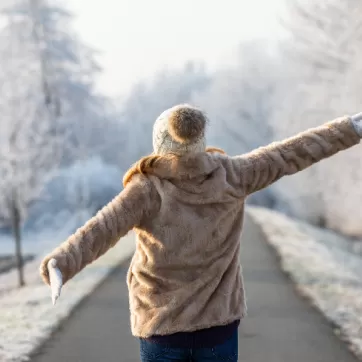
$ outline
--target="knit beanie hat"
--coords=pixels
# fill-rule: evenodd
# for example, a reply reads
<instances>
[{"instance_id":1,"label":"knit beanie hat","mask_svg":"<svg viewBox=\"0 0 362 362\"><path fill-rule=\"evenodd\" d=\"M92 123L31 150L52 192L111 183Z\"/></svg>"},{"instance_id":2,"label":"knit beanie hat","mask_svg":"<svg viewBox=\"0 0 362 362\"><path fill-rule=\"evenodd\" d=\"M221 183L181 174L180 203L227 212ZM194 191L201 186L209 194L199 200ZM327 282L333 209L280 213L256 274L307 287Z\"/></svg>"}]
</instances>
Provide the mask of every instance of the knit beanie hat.
<instances>
[{"instance_id":1,"label":"knit beanie hat","mask_svg":"<svg viewBox=\"0 0 362 362\"><path fill-rule=\"evenodd\" d=\"M169 153L173 153L179 155L183 155L187 153L191 153L204 152L206 147L205 134L207 119L203 112L196 108L186 104L178 105L164 111L157 119L153 128L153 148L155 154L163 155Z\"/></svg>"}]
</instances>

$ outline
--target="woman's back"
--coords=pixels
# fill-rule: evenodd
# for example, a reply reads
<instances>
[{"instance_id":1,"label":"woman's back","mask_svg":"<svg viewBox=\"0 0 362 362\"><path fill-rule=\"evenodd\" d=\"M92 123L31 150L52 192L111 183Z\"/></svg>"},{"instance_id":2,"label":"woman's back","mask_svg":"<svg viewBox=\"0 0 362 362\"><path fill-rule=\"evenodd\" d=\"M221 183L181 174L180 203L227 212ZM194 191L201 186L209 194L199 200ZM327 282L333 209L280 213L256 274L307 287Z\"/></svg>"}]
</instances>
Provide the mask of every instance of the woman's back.
<instances>
[{"instance_id":1,"label":"woman's back","mask_svg":"<svg viewBox=\"0 0 362 362\"><path fill-rule=\"evenodd\" d=\"M145 337L157 334L170 334L180 330L191 331L209 327L215 325L227 324L241 318L245 312L244 297L239 262L239 245L244 205L244 195L239 185L234 185L229 177L225 166L229 163L227 156L203 152L190 156L171 159L164 159L153 168L148 176L138 175L138 182L144 183L152 198L147 215L135 229L137 236L137 250L132 261L128 276L128 283L131 293L131 310L136 311L131 319L133 334Z\"/></svg>"}]
</instances>

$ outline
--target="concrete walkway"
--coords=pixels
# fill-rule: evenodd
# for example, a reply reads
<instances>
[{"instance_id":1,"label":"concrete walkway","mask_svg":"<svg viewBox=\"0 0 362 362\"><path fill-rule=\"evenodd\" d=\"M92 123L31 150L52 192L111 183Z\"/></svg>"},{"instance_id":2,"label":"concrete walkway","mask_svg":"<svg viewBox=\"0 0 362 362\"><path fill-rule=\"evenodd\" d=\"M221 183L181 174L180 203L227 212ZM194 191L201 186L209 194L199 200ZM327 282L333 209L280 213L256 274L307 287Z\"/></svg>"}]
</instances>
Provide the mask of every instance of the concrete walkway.
<instances>
[{"instance_id":1,"label":"concrete walkway","mask_svg":"<svg viewBox=\"0 0 362 362\"><path fill-rule=\"evenodd\" d=\"M279 270L276 256L268 246L259 228L250 218L246 217L241 256L245 279L248 304L248 315L241 324L240 333L239 360L246 362L356 362L357 360L338 339L333 333L332 327L322 317L294 292L293 286L284 274ZM131 336L129 326L128 293L125 282L128 263L125 263L77 309L71 317L37 355L33 357L32 362L139 362L138 341Z\"/></svg>"}]
</instances>

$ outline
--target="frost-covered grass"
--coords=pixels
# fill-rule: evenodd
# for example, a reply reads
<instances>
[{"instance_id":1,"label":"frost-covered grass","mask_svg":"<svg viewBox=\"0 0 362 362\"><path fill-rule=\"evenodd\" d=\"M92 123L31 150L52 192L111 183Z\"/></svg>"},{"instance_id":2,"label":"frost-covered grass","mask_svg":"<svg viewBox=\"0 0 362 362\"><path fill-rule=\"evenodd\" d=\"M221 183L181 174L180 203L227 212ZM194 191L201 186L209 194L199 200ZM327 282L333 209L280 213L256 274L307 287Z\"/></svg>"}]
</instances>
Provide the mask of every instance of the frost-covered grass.
<instances>
[{"instance_id":1,"label":"frost-covered grass","mask_svg":"<svg viewBox=\"0 0 362 362\"><path fill-rule=\"evenodd\" d=\"M27 285L21 289L14 288L17 278L16 271L11 271L0 276L0 361L4 362L28 360L28 355L41 344L82 299L93 291L98 284L122 261L131 256L135 249L134 235L130 233L118 242L118 244L95 262L86 268L62 288L62 294L55 307L52 305L49 287L43 284L39 276L38 270L40 257L24 266Z\"/></svg>"},{"instance_id":2,"label":"frost-covered grass","mask_svg":"<svg viewBox=\"0 0 362 362\"><path fill-rule=\"evenodd\" d=\"M290 275L301 294L305 296L337 327L335 331L343 340L347 341L349 346L356 355L362 359L362 255L352 245L350 241L329 231L325 231L290 219L281 214L263 208L249 207L249 213L261 227L267 237L268 241L274 248L280 257L282 269Z\"/></svg>"}]
</instances>

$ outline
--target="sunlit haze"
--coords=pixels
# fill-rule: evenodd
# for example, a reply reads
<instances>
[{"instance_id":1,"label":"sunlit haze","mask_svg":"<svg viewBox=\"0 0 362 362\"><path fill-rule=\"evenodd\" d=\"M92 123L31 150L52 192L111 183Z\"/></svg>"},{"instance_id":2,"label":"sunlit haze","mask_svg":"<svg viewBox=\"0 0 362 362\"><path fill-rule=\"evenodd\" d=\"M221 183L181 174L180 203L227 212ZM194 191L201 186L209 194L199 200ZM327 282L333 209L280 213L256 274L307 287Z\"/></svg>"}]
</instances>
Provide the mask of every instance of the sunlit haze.
<instances>
[{"instance_id":1,"label":"sunlit haze","mask_svg":"<svg viewBox=\"0 0 362 362\"><path fill-rule=\"evenodd\" d=\"M109 95L119 95L125 92L141 78L152 76L154 71L163 67L178 67L188 60L204 60L208 66L213 67L218 64L232 62L232 53L241 40L264 36L274 37L278 31L277 18L278 5L281 1L259 0L250 1L230 0L225 1L193 0L174 1L168 0L122 0L118 1L110 0L96 1L68 0L68 6L76 14L75 28L86 42L101 52L100 60L104 70L99 80L99 89Z\"/></svg>"}]
</instances>

